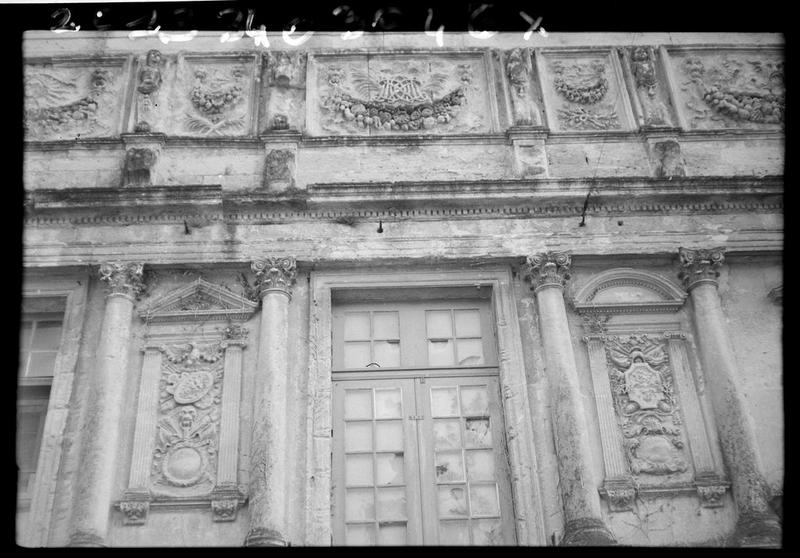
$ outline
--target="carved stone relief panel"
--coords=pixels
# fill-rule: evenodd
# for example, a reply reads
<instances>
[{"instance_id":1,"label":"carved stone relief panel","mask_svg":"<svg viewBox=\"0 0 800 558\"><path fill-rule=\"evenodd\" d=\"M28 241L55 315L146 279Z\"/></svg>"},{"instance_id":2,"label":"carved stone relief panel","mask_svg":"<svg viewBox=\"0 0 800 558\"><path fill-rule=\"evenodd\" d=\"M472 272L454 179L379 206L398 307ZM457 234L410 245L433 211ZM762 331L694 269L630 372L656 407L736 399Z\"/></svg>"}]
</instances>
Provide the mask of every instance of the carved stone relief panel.
<instances>
[{"instance_id":1,"label":"carved stone relief panel","mask_svg":"<svg viewBox=\"0 0 800 558\"><path fill-rule=\"evenodd\" d=\"M164 57L159 50L152 49L145 54L139 56L135 85L135 96L133 116L133 131L138 132L163 132L164 120L168 114L166 102L169 92L166 81L172 81L171 77L174 72L174 59Z\"/></svg>"},{"instance_id":2,"label":"carved stone relief panel","mask_svg":"<svg viewBox=\"0 0 800 558\"><path fill-rule=\"evenodd\" d=\"M627 64L632 78L632 84L641 114L641 123L647 127L670 127L675 125L667 80L657 52L652 46L637 46L623 50L624 63Z\"/></svg>"},{"instance_id":3,"label":"carved stone relief panel","mask_svg":"<svg viewBox=\"0 0 800 558\"><path fill-rule=\"evenodd\" d=\"M212 137L217 136L243 136L252 134L256 91L254 86L255 55L243 57L179 57L176 84L169 99L171 119L167 133L180 136Z\"/></svg>"},{"instance_id":4,"label":"carved stone relief panel","mask_svg":"<svg viewBox=\"0 0 800 558\"><path fill-rule=\"evenodd\" d=\"M188 342L184 344L163 346L162 372L159 384L160 396L155 449L151 467L152 492L154 496L194 496L210 493L215 485L223 369L223 351L220 344L203 344Z\"/></svg>"},{"instance_id":5,"label":"carved stone relief panel","mask_svg":"<svg viewBox=\"0 0 800 558\"><path fill-rule=\"evenodd\" d=\"M648 335L610 336L605 343L609 374L616 412L623 435L623 443L631 472L638 481L647 484L657 482L656 476L668 476L672 482L688 470L687 451L681 416L673 385L672 373L664 341Z\"/></svg>"},{"instance_id":6,"label":"carved stone relief panel","mask_svg":"<svg viewBox=\"0 0 800 558\"><path fill-rule=\"evenodd\" d=\"M120 132L124 97L124 61L94 62L87 60L83 62L58 62L25 64L23 72L24 88L24 120L25 140L72 140L77 138L117 136Z\"/></svg>"},{"instance_id":7,"label":"carved stone relief panel","mask_svg":"<svg viewBox=\"0 0 800 558\"><path fill-rule=\"evenodd\" d=\"M784 121L785 103L784 62L779 52L750 49L704 51L706 50L673 50L668 53L675 81L678 108L684 113L688 129L711 129L734 128L767 129L781 127Z\"/></svg>"},{"instance_id":8,"label":"carved stone relief panel","mask_svg":"<svg viewBox=\"0 0 800 558\"><path fill-rule=\"evenodd\" d=\"M339 134L370 135L403 134L457 134L489 132L493 127L491 103L485 56L477 54L434 55L430 54L375 54L348 56L318 56L313 58L314 93L309 104L309 121L311 132L318 135Z\"/></svg>"},{"instance_id":9,"label":"carved stone relief panel","mask_svg":"<svg viewBox=\"0 0 800 558\"><path fill-rule=\"evenodd\" d=\"M260 128L261 131L267 131L303 128L305 116L306 74L307 53L299 52L274 51L264 55L264 71L266 88L266 109L264 113L265 121Z\"/></svg>"},{"instance_id":10,"label":"carved stone relief panel","mask_svg":"<svg viewBox=\"0 0 800 558\"><path fill-rule=\"evenodd\" d=\"M583 53L547 51L537 53L537 62L545 98L550 128L559 131L587 131L630 130L632 126L628 101L621 79L619 64L609 52Z\"/></svg>"}]
</instances>

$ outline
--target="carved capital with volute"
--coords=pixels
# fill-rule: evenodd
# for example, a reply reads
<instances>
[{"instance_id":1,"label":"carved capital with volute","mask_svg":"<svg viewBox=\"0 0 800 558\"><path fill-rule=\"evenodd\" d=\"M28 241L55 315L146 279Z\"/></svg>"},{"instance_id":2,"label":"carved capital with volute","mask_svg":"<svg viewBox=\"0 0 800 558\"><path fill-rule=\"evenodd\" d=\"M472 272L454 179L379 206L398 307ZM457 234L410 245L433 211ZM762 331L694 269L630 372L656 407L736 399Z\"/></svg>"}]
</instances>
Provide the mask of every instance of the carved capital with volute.
<instances>
[{"instance_id":1,"label":"carved capital with volute","mask_svg":"<svg viewBox=\"0 0 800 558\"><path fill-rule=\"evenodd\" d=\"M679 248L679 254L681 270L678 275L679 279L683 282L684 288L688 291L701 284L706 283L717 285L717 279L720 275L718 270L724 262L724 258L725 248L718 247L709 249L691 249Z\"/></svg>"},{"instance_id":2,"label":"carved capital with volute","mask_svg":"<svg viewBox=\"0 0 800 558\"><path fill-rule=\"evenodd\" d=\"M291 296L291 290L296 278L296 262L295 258L291 256L286 257L272 258L267 258L256 260L251 263L251 269L256 277L256 284L261 298L269 291L277 291L285 293L287 296Z\"/></svg>"},{"instance_id":3,"label":"carved capital with volute","mask_svg":"<svg viewBox=\"0 0 800 558\"><path fill-rule=\"evenodd\" d=\"M105 283L110 296L115 295L122 295L134 299L138 298L145 289L144 272L144 264L139 263L107 262L100 265L99 270L99 279Z\"/></svg>"},{"instance_id":4,"label":"carved capital with volute","mask_svg":"<svg viewBox=\"0 0 800 558\"><path fill-rule=\"evenodd\" d=\"M525 278L531 282L533 291L537 292L543 288L552 286L563 289L567 281L570 277L571 257L569 253L565 252L553 252L551 251L530 256L527 258Z\"/></svg>"}]
</instances>

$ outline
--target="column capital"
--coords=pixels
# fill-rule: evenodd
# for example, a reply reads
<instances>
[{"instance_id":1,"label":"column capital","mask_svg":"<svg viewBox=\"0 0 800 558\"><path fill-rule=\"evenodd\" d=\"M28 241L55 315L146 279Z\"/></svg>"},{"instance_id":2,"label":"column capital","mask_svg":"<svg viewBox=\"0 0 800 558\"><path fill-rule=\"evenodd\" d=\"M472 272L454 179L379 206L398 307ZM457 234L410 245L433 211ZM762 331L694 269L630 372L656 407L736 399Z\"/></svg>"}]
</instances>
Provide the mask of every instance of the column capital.
<instances>
[{"instance_id":1,"label":"column capital","mask_svg":"<svg viewBox=\"0 0 800 558\"><path fill-rule=\"evenodd\" d=\"M296 268L296 259L292 256L285 257L265 258L255 260L251 262L251 270L256 276L256 284L259 294L262 298L268 291L281 291L291 298L291 288L295 281L297 273Z\"/></svg>"},{"instance_id":2,"label":"column capital","mask_svg":"<svg viewBox=\"0 0 800 558\"><path fill-rule=\"evenodd\" d=\"M138 298L145 289L143 263L109 262L104 262L99 267L99 277L101 281L105 282L109 295L123 295L133 299Z\"/></svg>"},{"instance_id":3,"label":"column capital","mask_svg":"<svg viewBox=\"0 0 800 558\"><path fill-rule=\"evenodd\" d=\"M710 283L716 286L719 275L718 267L719 269L724 262L724 258L725 248L721 247L706 249L693 249L679 248L679 254L681 270L677 276L682 280L684 288L689 291L700 284L705 283Z\"/></svg>"},{"instance_id":4,"label":"column capital","mask_svg":"<svg viewBox=\"0 0 800 558\"><path fill-rule=\"evenodd\" d=\"M549 251L529 256L527 257L525 278L531 282L533 291L537 292L542 288L550 286L557 287L563 290L567 280L570 278L571 256L568 252L557 252Z\"/></svg>"}]
</instances>

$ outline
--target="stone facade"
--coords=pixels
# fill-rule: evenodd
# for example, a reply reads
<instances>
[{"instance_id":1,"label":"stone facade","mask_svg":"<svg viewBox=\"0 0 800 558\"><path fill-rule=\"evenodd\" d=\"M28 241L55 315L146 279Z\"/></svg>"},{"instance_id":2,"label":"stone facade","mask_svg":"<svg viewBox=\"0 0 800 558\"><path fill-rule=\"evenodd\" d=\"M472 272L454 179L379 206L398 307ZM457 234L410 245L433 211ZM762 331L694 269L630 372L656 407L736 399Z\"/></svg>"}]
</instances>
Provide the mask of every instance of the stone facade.
<instances>
[{"instance_id":1,"label":"stone facade","mask_svg":"<svg viewBox=\"0 0 800 558\"><path fill-rule=\"evenodd\" d=\"M163 42L114 32L52 35L30 31L23 42L25 96L23 297L60 296L67 306L31 495L18 503L17 541L24 546L325 546L332 542L332 297L357 289L420 293L455 287L488 288L495 334L514 536L519 545L781 546L783 467L781 308L782 301L784 86L782 38L769 34L637 34L634 43L613 34L498 35L490 40L451 34L444 49L424 35L369 35L343 44L338 34L317 34L298 48L271 36L269 49L251 42L220 43L217 33L199 33L191 42Z\"/></svg>"}]
</instances>

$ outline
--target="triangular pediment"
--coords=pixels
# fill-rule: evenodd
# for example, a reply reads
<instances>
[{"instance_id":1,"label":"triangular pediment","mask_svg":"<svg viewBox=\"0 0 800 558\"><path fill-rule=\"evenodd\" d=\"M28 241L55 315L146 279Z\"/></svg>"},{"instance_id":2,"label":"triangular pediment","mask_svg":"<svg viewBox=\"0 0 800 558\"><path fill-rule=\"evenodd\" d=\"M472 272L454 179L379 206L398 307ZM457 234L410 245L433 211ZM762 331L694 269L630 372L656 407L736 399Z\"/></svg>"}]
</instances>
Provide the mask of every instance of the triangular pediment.
<instances>
[{"instance_id":1,"label":"triangular pediment","mask_svg":"<svg viewBox=\"0 0 800 558\"><path fill-rule=\"evenodd\" d=\"M139 312L140 317L147 322L226 320L246 320L257 310L258 304L223 287L199 278L190 284L175 290L161 298L156 300L147 308Z\"/></svg>"}]
</instances>

